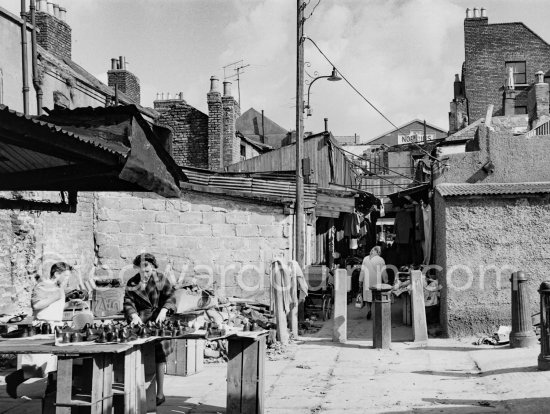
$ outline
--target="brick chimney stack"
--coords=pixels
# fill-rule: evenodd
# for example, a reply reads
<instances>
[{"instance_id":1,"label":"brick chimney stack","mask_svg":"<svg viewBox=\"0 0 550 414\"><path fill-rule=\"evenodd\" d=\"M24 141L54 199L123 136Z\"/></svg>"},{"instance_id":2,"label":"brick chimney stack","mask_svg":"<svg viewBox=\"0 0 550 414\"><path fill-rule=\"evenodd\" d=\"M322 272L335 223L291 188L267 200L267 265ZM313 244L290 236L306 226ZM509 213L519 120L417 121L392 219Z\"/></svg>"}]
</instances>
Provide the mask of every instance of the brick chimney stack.
<instances>
[{"instance_id":1,"label":"brick chimney stack","mask_svg":"<svg viewBox=\"0 0 550 414\"><path fill-rule=\"evenodd\" d=\"M219 81L217 77L213 76L210 79L210 90L207 94L208 112L208 168L211 170L221 170L223 166L223 140L222 117L222 101L221 94L219 91Z\"/></svg>"},{"instance_id":2,"label":"brick chimney stack","mask_svg":"<svg viewBox=\"0 0 550 414\"><path fill-rule=\"evenodd\" d=\"M37 43L42 47L57 57L62 59L64 58L71 59L72 43L72 39L71 28L65 20L66 14L66 9L55 4L50 3L43 0L38 0L36 4L36 12L35 17L36 25L39 30L37 33ZM27 17L30 21L30 12Z\"/></svg>"},{"instance_id":3,"label":"brick chimney stack","mask_svg":"<svg viewBox=\"0 0 550 414\"><path fill-rule=\"evenodd\" d=\"M240 161L240 139L236 135L236 120L240 115L240 109L239 105L233 97L231 89L232 84L228 81L224 81L224 93L222 99L223 117L222 121L223 146L223 167Z\"/></svg>"},{"instance_id":4,"label":"brick chimney stack","mask_svg":"<svg viewBox=\"0 0 550 414\"><path fill-rule=\"evenodd\" d=\"M114 88L117 86L119 91L123 92L136 103L140 105L140 83L138 77L129 71L127 69L127 63L124 56L120 56L118 59L114 58L111 59L111 69L107 72L108 76L108 86Z\"/></svg>"},{"instance_id":5,"label":"brick chimney stack","mask_svg":"<svg viewBox=\"0 0 550 414\"><path fill-rule=\"evenodd\" d=\"M536 128L539 124L548 120L550 114L549 110L550 96L550 85L544 81L544 72L539 71L534 75L536 76L535 83L530 88L528 92L528 108L529 124L531 128Z\"/></svg>"}]
</instances>

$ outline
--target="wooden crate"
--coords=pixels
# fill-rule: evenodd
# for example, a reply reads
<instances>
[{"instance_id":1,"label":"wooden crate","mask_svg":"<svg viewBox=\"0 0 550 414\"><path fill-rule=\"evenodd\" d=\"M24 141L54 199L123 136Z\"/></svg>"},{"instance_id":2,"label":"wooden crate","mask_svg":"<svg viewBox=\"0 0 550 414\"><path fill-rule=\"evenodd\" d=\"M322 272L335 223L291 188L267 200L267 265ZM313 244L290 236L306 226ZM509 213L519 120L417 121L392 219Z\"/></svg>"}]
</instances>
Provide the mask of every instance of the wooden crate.
<instances>
[{"instance_id":1,"label":"wooden crate","mask_svg":"<svg viewBox=\"0 0 550 414\"><path fill-rule=\"evenodd\" d=\"M166 370L166 374L171 375L184 376L188 376L202 371L204 362L204 339L172 339L174 351L173 353L167 356Z\"/></svg>"},{"instance_id":2,"label":"wooden crate","mask_svg":"<svg viewBox=\"0 0 550 414\"><path fill-rule=\"evenodd\" d=\"M116 287L114 288L97 288L93 290L92 311L96 317L106 317L118 314L123 311L123 303L125 288L121 287Z\"/></svg>"},{"instance_id":3,"label":"wooden crate","mask_svg":"<svg viewBox=\"0 0 550 414\"><path fill-rule=\"evenodd\" d=\"M246 338L234 336L228 338L228 358L229 358L227 370L227 414L263 414L264 402L264 375L266 343L266 334L255 338Z\"/></svg>"}]
</instances>

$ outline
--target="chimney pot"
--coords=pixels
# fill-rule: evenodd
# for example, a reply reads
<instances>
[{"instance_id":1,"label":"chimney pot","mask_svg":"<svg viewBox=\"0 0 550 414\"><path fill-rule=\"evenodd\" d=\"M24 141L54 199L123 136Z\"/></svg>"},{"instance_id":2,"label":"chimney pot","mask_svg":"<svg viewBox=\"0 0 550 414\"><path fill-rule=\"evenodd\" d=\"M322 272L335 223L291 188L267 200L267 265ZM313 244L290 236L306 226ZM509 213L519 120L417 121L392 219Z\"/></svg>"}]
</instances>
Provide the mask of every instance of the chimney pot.
<instances>
[{"instance_id":1,"label":"chimney pot","mask_svg":"<svg viewBox=\"0 0 550 414\"><path fill-rule=\"evenodd\" d=\"M119 56L119 69L126 69L126 65L125 58L124 56Z\"/></svg>"},{"instance_id":2,"label":"chimney pot","mask_svg":"<svg viewBox=\"0 0 550 414\"><path fill-rule=\"evenodd\" d=\"M59 5L57 4L53 4L53 13L54 17L58 18L59 20Z\"/></svg>"},{"instance_id":3,"label":"chimney pot","mask_svg":"<svg viewBox=\"0 0 550 414\"><path fill-rule=\"evenodd\" d=\"M479 16L479 10L478 8L474 8L473 11L473 16L474 18L478 18Z\"/></svg>"},{"instance_id":4,"label":"chimney pot","mask_svg":"<svg viewBox=\"0 0 550 414\"><path fill-rule=\"evenodd\" d=\"M49 2L47 2L47 8L46 10L48 14L52 15L54 14L53 3Z\"/></svg>"},{"instance_id":5,"label":"chimney pot","mask_svg":"<svg viewBox=\"0 0 550 414\"><path fill-rule=\"evenodd\" d=\"M482 7L481 10L481 17L483 18L487 17L486 14L486 9Z\"/></svg>"},{"instance_id":6,"label":"chimney pot","mask_svg":"<svg viewBox=\"0 0 550 414\"><path fill-rule=\"evenodd\" d=\"M544 83L544 72L542 71L537 71L535 75L536 83Z\"/></svg>"},{"instance_id":7,"label":"chimney pot","mask_svg":"<svg viewBox=\"0 0 550 414\"><path fill-rule=\"evenodd\" d=\"M219 81L217 77L213 76L211 76L210 81L210 92L219 92L218 87L219 89Z\"/></svg>"},{"instance_id":8,"label":"chimney pot","mask_svg":"<svg viewBox=\"0 0 550 414\"><path fill-rule=\"evenodd\" d=\"M111 70L116 70L117 68L117 59L115 58L111 58Z\"/></svg>"},{"instance_id":9,"label":"chimney pot","mask_svg":"<svg viewBox=\"0 0 550 414\"><path fill-rule=\"evenodd\" d=\"M179 95L179 99L182 100L183 100L183 96L184 96L183 92L180 92Z\"/></svg>"},{"instance_id":10,"label":"chimney pot","mask_svg":"<svg viewBox=\"0 0 550 414\"><path fill-rule=\"evenodd\" d=\"M164 100L164 92L162 92L161 95L161 100Z\"/></svg>"},{"instance_id":11,"label":"chimney pot","mask_svg":"<svg viewBox=\"0 0 550 414\"><path fill-rule=\"evenodd\" d=\"M325 133L326 132L328 132L328 118L324 118Z\"/></svg>"},{"instance_id":12,"label":"chimney pot","mask_svg":"<svg viewBox=\"0 0 550 414\"><path fill-rule=\"evenodd\" d=\"M455 82L460 82L460 79L459 74L455 74Z\"/></svg>"},{"instance_id":13,"label":"chimney pot","mask_svg":"<svg viewBox=\"0 0 550 414\"><path fill-rule=\"evenodd\" d=\"M471 11L468 7L466 10L466 18L471 18L472 16Z\"/></svg>"},{"instance_id":14,"label":"chimney pot","mask_svg":"<svg viewBox=\"0 0 550 414\"><path fill-rule=\"evenodd\" d=\"M43 3L42 5L43 0L36 0L36 10L39 11L43 11Z\"/></svg>"},{"instance_id":15,"label":"chimney pot","mask_svg":"<svg viewBox=\"0 0 550 414\"><path fill-rule=\"evenodd\" d=\"M231 87L232 83L229 81L224 81L223 84L223 96L226 97L231 97L232 95Z\"/></svg>"},{"instance_id":16,"label":"chimney pot","mask_svg":"<svg viewBox=\"0 0 550 414\"><path fill-rule=\"evenodd\" d=\"M66 9L62 7L59 7L59 18L63 21L65 21L66 17Z\"/></svg>"},{"instance_id":17,"label":"chimney pot","mask_svg":"<svg viewBox=\"0 0 550 414\"><path fill-rule=\"evenodd\" d=\"M167 100L170 100L171 98L171 93L169 92L167 92Z\"/></svg>"},{"instance_id":18,"label":"chimney pot","mask_svg":"<svg viewBox=\"0 0 550 414\"><path fill-rule=\"evenodd\" d=\"M157 92L156 95L156 100L157 102L160 98L160 93Z\"/></svg>"}]
</instances>

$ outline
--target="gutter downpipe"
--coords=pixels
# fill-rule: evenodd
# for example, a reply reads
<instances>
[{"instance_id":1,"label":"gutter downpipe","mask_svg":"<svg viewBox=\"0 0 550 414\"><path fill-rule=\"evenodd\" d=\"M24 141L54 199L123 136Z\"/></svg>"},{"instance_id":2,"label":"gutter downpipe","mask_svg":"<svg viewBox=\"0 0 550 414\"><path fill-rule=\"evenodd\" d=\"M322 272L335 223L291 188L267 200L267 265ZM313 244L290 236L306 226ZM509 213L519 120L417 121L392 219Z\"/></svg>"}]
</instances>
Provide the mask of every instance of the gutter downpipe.
<instances>
[{"instance_id":1,"label":"gutter downpipe","mask_svg":"<svg viewBox=\"0 0 550 414\"><path fill-rule=\"evenodd\" d=\"M36 15L36 11L35 0L30 0L30 9L32 29L31 45L32 51L32 79L34 88L36 92L37 106L37 115L42 115L42 109L43 93L40 82L38 77L37 56L36 22L35 19Z\"/></svg>"},{"instance_id":2,"label":"gutter downpipe","mask_svg":"<svg viewBox=\"0 0 550 414\"><path fill-rule=\"evenodd\" d=\"M23 94L23 110L25 115L29 115L29 98L28 73L27 44L27 31L26 8L26 0L21 0L21 11L20 15L22 20L21 27L21 35L22 57L22 66L23 86L22 90Z\"/></svg>"}]
</instances>

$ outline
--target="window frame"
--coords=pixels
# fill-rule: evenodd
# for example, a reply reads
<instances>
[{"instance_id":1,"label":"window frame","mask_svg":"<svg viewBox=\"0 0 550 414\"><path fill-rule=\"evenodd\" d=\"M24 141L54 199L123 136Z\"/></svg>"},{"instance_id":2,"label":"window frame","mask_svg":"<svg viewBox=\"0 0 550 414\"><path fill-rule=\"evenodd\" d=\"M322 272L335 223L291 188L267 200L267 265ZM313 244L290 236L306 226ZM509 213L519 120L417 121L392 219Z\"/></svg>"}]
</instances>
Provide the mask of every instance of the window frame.
<instances>
[{"instance_id":1,"label":"window frame","mask_svg":"<svg viewBox=\"0 0 550 414\"><path fill-rule=\"evenodd\" d=\"M515 72L516 66L512 66L514 69L513 76L514 74L514 84L517 85L527 85L527 70L526 61L515 60L513 61L505 61L505 75L506 77L508 73L508 69L509 65L519 64L523 64L524 66L524 72ZM524 77L524 82L518 82L517 80L517 76L519 75L523 75Z\"/></svg>"}]
</instances>

